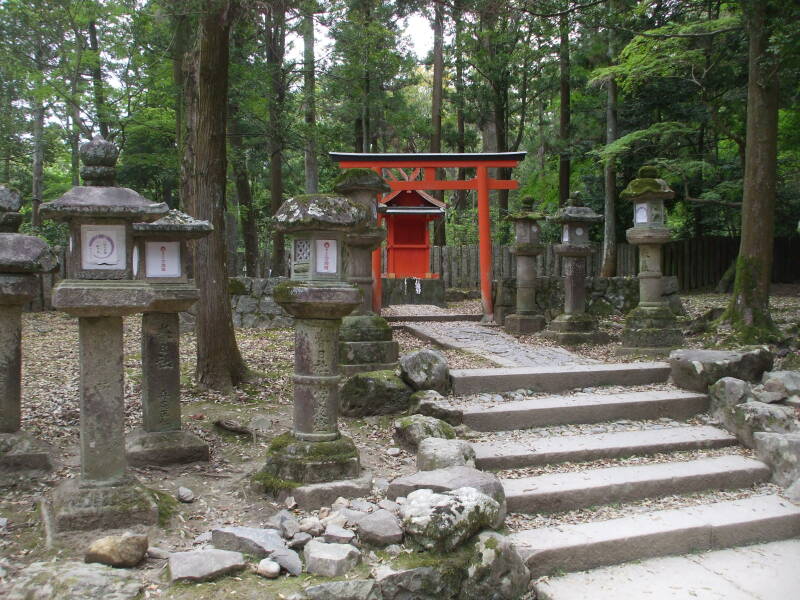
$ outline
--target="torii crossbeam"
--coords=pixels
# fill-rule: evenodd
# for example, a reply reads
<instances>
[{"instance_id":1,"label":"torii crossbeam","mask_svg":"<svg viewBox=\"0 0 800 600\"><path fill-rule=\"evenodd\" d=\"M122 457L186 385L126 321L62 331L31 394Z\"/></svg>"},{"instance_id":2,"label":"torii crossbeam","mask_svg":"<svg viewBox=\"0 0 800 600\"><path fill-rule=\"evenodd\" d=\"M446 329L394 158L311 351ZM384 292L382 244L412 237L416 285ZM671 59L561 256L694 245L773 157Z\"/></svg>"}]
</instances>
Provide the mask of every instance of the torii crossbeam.
<instances>
[{"instance_id":1,"label":"torii crossbeam","mask_svg":"<svg viewBox=\"0 0 800 600\"><path fill-rule=\"evenodd\" d=\"M477 190L479 232L481 296L485 320L493 320L493 305L491 292L492 272L492 250L489 202L490 190L515 189L519 187L518 181L493 179L489 175L489 168L515 168L525 157L527 152L479 153L430 153L416 154L394 153L349 153L331 152L329 156L343 168L370 168L386 179L393 191L404 190ZM437 177L443 168L475 168L475 177L463 180L444 180ZM380 309L381 297L380 280L380 248L373 255L373 273L375 284L374 303L376 312ZM398 178L390 174L393 169L413 169L411 173Z\"/></svg>"}]
</instances>

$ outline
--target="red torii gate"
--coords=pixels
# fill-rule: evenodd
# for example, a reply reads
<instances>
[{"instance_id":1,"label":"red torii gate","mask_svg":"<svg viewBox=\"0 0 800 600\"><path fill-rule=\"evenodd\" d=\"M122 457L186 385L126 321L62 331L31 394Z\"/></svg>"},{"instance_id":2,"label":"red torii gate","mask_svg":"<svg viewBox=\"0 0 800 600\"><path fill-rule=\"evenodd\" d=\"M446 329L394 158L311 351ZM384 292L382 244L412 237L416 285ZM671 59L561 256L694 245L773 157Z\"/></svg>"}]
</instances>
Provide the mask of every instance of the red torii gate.
<instances>
[{"instance_id":1,"label":"red torii gate","mask_svg":"<svg viewBox=\"0 0 800 600\"><path fill-rule=\"evenodd\" d=\"M392 153L350 153L330 152L329 156L343 168L370 168L386 179L392 190L477 190L479 228L481 295L485 319L493 320L493 305L491 292L492 268L492 254L489 200L490 190L517 189L520 184L515 180L501 180L490 178L488 170L492 168L515 168L525 157L527 152L477 153L424 153L420 154ZM475 168L475 177L467 180L438 180L437 170L445 168ZM380 310L381 296L380 248L373 255L373 275L375 283L374 303L376 312ZM390 169L412 169L411 174L405 174L401 181L391 173Z\"/></svg>"}]
</instances>

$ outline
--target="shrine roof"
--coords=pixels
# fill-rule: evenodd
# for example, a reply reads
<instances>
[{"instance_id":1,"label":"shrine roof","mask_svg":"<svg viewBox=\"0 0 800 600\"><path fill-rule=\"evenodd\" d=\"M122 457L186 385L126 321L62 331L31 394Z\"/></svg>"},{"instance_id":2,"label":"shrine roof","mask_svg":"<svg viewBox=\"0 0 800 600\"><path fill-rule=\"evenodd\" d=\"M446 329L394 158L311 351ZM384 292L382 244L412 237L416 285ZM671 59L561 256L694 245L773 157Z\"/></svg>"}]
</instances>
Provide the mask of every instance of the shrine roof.
<instances>
[{"instance_id":1,"label":"shrine roof","mask_svg":"<svg viewBox=\"0 0 800 600\"><path fill-rule=\"evenodd\" d=\"M388 194L381 199L380 203L385 205L389 203L400 195L406 193L411 193L419 195L424 201L431 205L441 209L446 209L446 203L437 199L431 195L421 190L396 190Z\"/></svg>"},{"instance_id":2,"label":"shrine roof","mask_svg":"<svg viewBox=\"0 0 800 600\"><path fill-rule=\"evenodd\" d=\"M528 153L521 152L477 153L363 153L329 152L330 157L336 162L358 162L373 163L406 161L411 162L436 162L443 161L454 162L477 163L492 161L522 161Z\"/></svg>"}]
</instances>

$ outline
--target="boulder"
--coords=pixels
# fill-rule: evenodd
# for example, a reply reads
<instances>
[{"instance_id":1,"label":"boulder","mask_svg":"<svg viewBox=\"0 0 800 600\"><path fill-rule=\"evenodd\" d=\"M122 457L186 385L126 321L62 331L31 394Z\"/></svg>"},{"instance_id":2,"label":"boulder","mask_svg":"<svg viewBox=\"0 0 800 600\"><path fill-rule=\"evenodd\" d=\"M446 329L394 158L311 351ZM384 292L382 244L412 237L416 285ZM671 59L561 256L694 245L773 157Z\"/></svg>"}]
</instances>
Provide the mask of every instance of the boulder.
<instances>
[{"instance_id":1,"label":"boulder","mask_svg":"<svg viewBox=\"0 0 800 600\"><path fill-rule=\"evenodd\" d=\"M305 532L315 537L321 535L324 530L324 526L318 517L311 516L302 519L300 522L300 531Z\"/></svg>"},{"instance_id":2,"label":"boulder","mask_svg":"<svg viewBox=\"0 0 800 600\"><path fill-rule=\"evenodd\" d=\"M470 487L488 495L498 502L500 509L497 521L491 525L494 530L502 526L506 511L506 505L505 494L501 483L495 474L478 470L470 467L463 466L427 471L420 471L414 474L397 478L391 482L387 491L387 497L392 500L401 497L406 497L415 490L424 489L430 489L436 492L443 492L457 489L463 487Z\"/></svg>"},{"instance_id":3,"label":"boulder","mask_svg":"<svg viewBox=\"0 0 800 600\"><path fill-rule=\"evenodd\" d=\"M788 434L757 432L754 436L756 453L760 459L772 468L772 480L782 486L790 486L800 478L800 433Z\"/></svg>"},{"instance_id":4,"label":"boulder","mask_svg":"<svg viewBox=\"0 0 800 600\"><path fill-rule=\"evenodd\" d=\"M775 403L780 402L787 397L782 392L766 390L764 385L759 384L752 387L750 392L755 400L766 403Z\"/></svg>"},{"instance_id":5,"label":"boulder","mask_svg":"<svg viewBox=\"0 0 800 600\"><path fill-rule=\"evenodd\" d=\"M329 543L348 544L354 541L355 535L353 531L337 525L331 524L327 526L323 535L325 542Z\"/></svg>"},{"instance_id":6,"label":"boulder","mask_svg":"<svg viewBox=\"0 0 800 600\"><path fill-rule=\"evenodd\" d=\"M401 516L406 534L417 543L428 549L446 552L452 550L480 531L495 524L501 509L497 501L473 488L466 487L439 494L428 489L420 489L409 494L401 508Z\"/></svg>"},{"instance_id":7,"label":"boulder","mask_svg":"<svg viewBox=\"0 0 800 600\"><path fill-rule=\"evenodd\" d=\"M724 377L709 387L710 408L709 413L729 431L736 432L736 424L734 410L736 406L751 399L750 390L751 386L748 382L732 377Z\"/></svg>"},{"instance_id":8,"label":"boulder","mask_svg":"<svg viewBox=\"0 0 800 600\"><path fill-rule=\"evenodd\" d=\"M271 528L280 531L282 536L287 539L291 539L296 533L300 532L300 524L290 512L286 510L280 510L279 512L269 518L266 524Z\"/></svg>"},{"instance_id":9,"label":"boulder","mask_svg":"<svg viewBox=\"0 0 800 600\"><path fill-rule=\"evenodd\" d=\"M448 600L455 597L458 581L443 577L441 571L433 567L428 566L406 569L396 569L386 566L382 566L376 569L375 578L381 592L383 600Z\"/></svg>"},{"instance_id":10,"label":"boulder","mask_svg":"<svg viewBox=\"0 0 800 600\"><path fill-rule=\"evenodd\" d=\"M364 543L376 546L383 546L401 543L403 538L403 530L398 519L393 513L383 509L380 509L368 515L359 521L358 526L358 531L359 539Z\"/></svg>"},{"instance_id":11,"label":"boulder","mask_svg":"<svg viewBox=\"0 0 800 600\"><path fill-rule=\"evenodd\" d=\"M723 377L734 377L755 383L759 382L764 372L771 370L773 363L773 355L765 346L746 351L698 350L676 350L670 353L669 360L671 368L671 374L670 378L673 384L684 389L704 393L709 389L707 388Z\"/></svg>"},{"instance_id":12,"label":"boulder","mask_svg":"<svg viewBox=\"0 0 800 600\"><path fill-rule=\"evenodd\" d=\"M140 535L127 532L122 535L107 536L94 541L89 547L85 556L85 563L99 563L115 567L133 567L137 565L144 559L148 549L148 539L146 535Z\"/></svg>"},{"instance_id":13,"label":"boulder","mask_svg":"<svg viewBox=\"0 0 800 600\"><path fill-rule=\"evenodd\" d=\"M288 542L288 547L294 550L302 549L313 537L311 534L304 532L297 532Z\"/></svg>"},{"instance_id":14,"label":"boulder","mask_svg":"<svg viewBox=\"0 0 800 600\"><path fill-rule=\"evenodd\" d=\"M414 414L409 416L403 417L394 421L393 426L394 427L393 438L396 444L408 451L415 451L422 440L431 437L447 439L451 439L455 438L455 432L452 426L445 422L435 418L417 414Z\"/></svg>"},{"instance_id":15,"label":"boulder","mask_svg":"<svg viewBox=\"0 0 800 600\"><path fill-rule=\"evenodd\" d=\"M445 439L429 437L422 440L419 444L417 452L417 469L423 471L427 471L455 466L465 466L474 467L476 455L474 450L468 442L456 439Z\"/></svg>"},{"instance_id":16,"label":"boulder","mask_svg":"<svg viewBox=\"0 0 800 600\"><path fill-rule=\"evenodd\" d=\"M440 393L434 390L423 390L412 393L411 400L409 413L414 414L420 414L437 418L442 420L454 426L461 425L463 418L463 412L461 409L451 406Z\"/></svg>"},{"instance_id":17,"label":"boulder","mask_svg":"<svg viewBox=\"0 0 800 600\"><path fill-rule=\"evenodd\" d=\"M385 370L359 373L347 379L340 391L340 410L343 415L351 417L358 417L399 413L405 412L409 406L412 390L392 371Z\"/></svg>"},{"instance_id":18,"label":"boulder","mask_svg":"<svg viewBox=\"0 0 800 600\"><path fill-rule=\"evenodd\" d=\"M519 600L527 593L531 575L524 561L512 543L503 536L494 532L482 532L473 548L474 556L467 568L467 576L461 588L460 596L461 600L469 600L477 598L490 598L494 600Z\"/></svg>"},{"instance_id":19,"label":"boulder","mask_svg":"<svg viewBox=\"0 0 800 600\"><path fill-rule=\"evenodd\" d=\"M277 530L246 527L230 527L212 530L211 540L214 547L225 550L236 551L251 555L257 558L264 558L268 557L280 564L282 568L292 575L299 575L302 571L302 564L298 554L287 546L285 541Z\"/></svg>"},{"instance_id":20,"label":"boulder","mask_svg":"<svg viewBox=\"0 0 800 600\"><path fill-rule=\"evenodd\" d=\"M424 349L401 356L399 360L402 378L415 390L434 390L443 394L448 392L450 388L449 368L446 357L440 352L430 349Z\"/></svg>"},{"instance_id":21,"label":"boulder","mask_svg":"<svg viewBox=\"0 0 800 600\"><path fill-rule=\"evenodd\" d=\"M382 600L379 586L374 580L352 580L350 581L340 581L324 583L306 588L303 595L309 600Z\"/></svg>"},{"instance_id":22,"label":"boulder","mask_svg":"<svg viewBox=\"0 0 800 600\"><path fill-rule=\"evenodd\" d=\"M269 579L274 579L280 576L281 566L276 562L268 558L265 558L260 561L256 568L256 572L257 574Z\"/></svg>"},{"instance_id":23,"label":"boulder","mask_svg":"<svg viewBox=\"0 0 800 600\"><path fill-rule=\"evenodd\" d=\"M755 448L754 434L758 432L779 433L792 433L800 430L800 428L793 409L784 406L764 403L756 401L749 401L737 405L734 409L735 433L742 444L749 448Z\"/></svg>"},{"instance_id":24,"label":"boulder","mask_svg":"<svg viewBox=\"0 0 800 600\"><path fill-rule=\"evenodd\" d=\"M313 540L304 547L304 555L306 566L306 571L311 574L332 577L342 576L358 565L361 559L361 554L357 548L348 544L325 543Z\"/></svg>"},{"instance_id":25,"label":"boulder","mask_svg":"<svg viewBox=\"0 0 800 600\"><path fill-rule=\"evenodd\" d=\"M773 371L764 374L762 381L765 390L771 392L778 393L784 399L794 396L800 396L800 371Z\"/></svg>"},{"instance_id":26,"label":"boulder","mask_svg":"<svg viewBox=\"0 0 800 600\"><path fill-rule=\"evenodd\" d=\"M135 600L139 598L143 585L137 573L127 570L116 569L100 564L87 564L75 561L34 562L17 573L6 592L4 600L83 600L99 598L106 600Z\"/></svg>"},{"instance_id":27,"label":"boulder","mask_svg":"<svg viewBox=\"0 0 800 600\"><path fill-rule=\"evenodd\" d=\"M242 553L238 552L216 549L201 550L184 552L175 552L170 555L169 562L170 575L172 583L182 581L197 582L211 580L223 575L239 571L245 568L247 564Z\"/></svg>"}]
</instances>

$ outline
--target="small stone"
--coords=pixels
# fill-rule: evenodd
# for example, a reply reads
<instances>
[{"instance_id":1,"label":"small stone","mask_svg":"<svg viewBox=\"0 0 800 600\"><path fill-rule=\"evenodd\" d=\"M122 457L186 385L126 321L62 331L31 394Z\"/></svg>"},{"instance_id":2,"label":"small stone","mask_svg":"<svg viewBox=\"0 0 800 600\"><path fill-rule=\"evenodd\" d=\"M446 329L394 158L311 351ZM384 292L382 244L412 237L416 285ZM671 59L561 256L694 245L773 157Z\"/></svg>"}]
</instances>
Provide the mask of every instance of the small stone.
<instances>
[{"instance_id":1,"label":"small stone","mask_svg":"<svg viewBox=\"0 0 800 600\"><path fill-rule=\"evenodd\" d=\"M403 551L402 547L397 544L388 545L384 550L388 555L393 556L399 556Z\"/></svg>"},{"instance_id":2,"label":"small stone","mask_svg":"<svg viewBox=\"0 0 800 600\"><path fill-rule=\"evenodd\" d=\"M770 391L766 389L764 385L757 385L752 387L751 392L755 400L766 403L776 403L781 401L786 397L784 393L779 391Z\"/></svg>"},{"instance_id":3,"label":"small stone","mask_svg":"<svg viewBox=\"0 0 800 600\"><path fill-rule=\"evenodd\" d=\"M311 534L304 532L297 532L288 543L288 547L294 550L299 550L303 548L307 542L311 540L313 536Z\"/></svg>"},{"instance_id":4,"label":"small stone","mask_svg":"<svg viewBox=\"0 0 800 600\"><path fill-rule=\"evenodd\" d=\"M381 600L380 588L374 580L350 580L348 581L342 581L328 582L306 588L304 595L307 600Z\"/></svg>"},{"instance_id":5,"label":"small stone","mask_svg":"<svg viewBox=\"0 0 800 600\"><path fill-rule=\"evenodd\" d=\"M368 515L361 520L358 525L358 529L359 539L365 543L377 546L385 546L391 544L396 544L402 542L403 536L403 531L399 519L392 513L384 509L380 509Z\"/></svg>"},{"instance_id":6,"label":"small stone","mask_svg":"<svg viewBox=\"0 0 800 600\"><path fill-rule=\"evenodd\" d=\"M774 371L765 373L762 380L763 388L770 392L778 393L784 398L800 395L800 371Z\"/></svg>"},{"instance_id":7,"label":"small stone","mask_svg":"<svg viewBox=\"0 0 800 600\"><path fill-rule=\"evenodd\" d=\"M295 499L294 496L288 496L284 501L284 505L287 509L292 510L296 508L297 508L298 504Z\"/></svg>"},{"instance_id":8,"label":"small stone","mask_svg":"<svg viewBox=\"0 0 800 600\"><path fill-rule=\"evenodd\" d=\"M347 544L352 542L355 537L355 533L350 530L334 525L328 525L324 533L325 542L330 543L336 543Z\"/></svg>"},{"instance_id":9,"label":"small stone","mask_svg":"<svg viewBox=\"0 0 800 600\"><path fill-rule=\"evenodd\" d=\"M422 440L429 437L434 437L447 439L451 439L455 438L455 432L452 426L445 422L435 418L417 414L415 414L396 420L393 425L394 429L393 436L394 441L402 448L411 451L415 451Z\"/></svg>"},{"instance_id":10,"label":"small stone","mask_svg":"<svg viewBox=\"0 0 800 600\"><path fill-rule=\"evenodd\" d=\"M395 515L399 513L400 506L397 503L387 499L382 499L378 504L379 508L386 510Z\"/></svg>"},{"instance_id":11,"label":"small stone","mask_svg":"<svg viewBox=\"0 0 800 600\"><path fill-rule=\"evenodd\" d=\"M135 600L141 598L143 585L137 572L125 569L116 569L100 564L86 564L75 561L49 561L33 563L15 574L10 590L4 587L4 600ZM53 592L47 593L48 587Z\"/></svg>"},{"instance_id":12,"label":"small stone","mask_svg":"<svg viewBox=\"0 0 800 600\"><path fill-rule=\"evenodd\" d=\"M168 559L171 553L164 549L157 547L149 547L147 550L147 556L150 558L159 560Z\"/></svg>"},{"instance_id":13,"label":"small stone","mask_svg":"<svg viewBox=\"0 0 800 600\"><path fill-rule=\"evenodd\" d=\"M788 499L794 503L800 505L800 477L791 485L785 490L785 494Z\"/></svg>"},{"instance_id":14,"label":"small stone","mask_svg":"<svg viewBox=\"0 0 800 600\"><path fill-rule=\"evenodd\" d=\"M268 558L266 558L261 560L257 566L256 571L257 574L269 579L276 579L280 574L281 568L278 563Z\"/></svg>"},{"instance_id":15,"label":"small stone","mask_svg":"<svg viewBox=\"0 0 800 600\"><path fill-rule=\"evenodd\" d=\"M350 501L343 497L339 497L332 503L331 508L334 510L336 510L349 507Z\"/></svg>"},{"instance_id":16,"label":"small stone","mask_svg":"<svg viewBox=\"0 0 800 600\"><path fill-rule=\"evenodd\" d=\"M195 496L194 492L190 489L186 487L179 487L177 491L177 498L180 502L185 503L191 503L195 500Z\"/></svg>"},{"instance_id":17,"label":"small stone","mask_svg":"<svg viewBox=\"0 0 800 600\"><path fill-rule=\"evenodd\" d=\"M197 545L198 544L203 544L210 543L212 539L212 535L211 531L207 531L200 534L193 539L193 544Z\"/></svg>"},{"instance_id":18,"label":"small stone","mask_svg":"<svg viewBox=\"0 0 800 600\"><path fill-rule=\"evenodd\" d=\"M523 597L528 590L530 579L530 572L524 561L515 548L505 537L493 532L484 532L478 535L478 540L474 545L473 557L466 571L467 577L462 583L461 598L491 598L497 600L516 600Z\"/></svg>"},{"instance_id":19,"label":"small stone","mask_svg":"<svg viewBox=\"0 0 800 600\"><path fill-rule=\"evenodd\" d=\"M402 454L402 450L400 448L394 447L389 447L386 452L388 456L396 457Z\"/></svg>"},{"instance_id":20,"label":"small stone","mask_svg":"<svg viewBox=\"0 0 800 600\"><path fill-rule=\"evenodd\" d=\"M144 535L133 534L128 532L122 535L104 537L94 541L87 550L84 562L105 564L114 567L133 567L139 564L144 558L148 550L148 538Z\"/></svg>"},{"instance_id":21,"label":"small stone","mask_svg":"<svg viewBox=\"0 0 800 600\"><path fill-rule=\"evenodd\" d=\"M783 486L789 486L800 478L800 434L787 434L758 432L754 434L756 454L760 459L771 467L773 481Z\"/></svg>"},{"instance_id":22,"label":"small stone","mask_svg":"<svg viewBox=\"0 0 800 600\"><path fill-rule=\"evenodd\" d=\"M321 519L323 519L327 517L331 514L331 508L329 507L321 507L318 512L320 520Z\"/></svg>"},{"instance_id":23,"label":"small stone","mask_svg":"<svg viewBox=\"0 0 800 600\"><path fill-rule=\"evenodd\" d=\"M307 533L315 537L321 535L325 529L319 518L312 516L301 519L300 524L300 531Z\"/></svg>"},{"instance_id":24,"label":"small stone","mask_svg":"<svg viewBox=\"0 0 800 600\"><path fill-rule=\"evenodd\" d=\"M375 479L373 483L373 489L379 494L383 493L387 490L390 482L386 479L380 478L382 479Z\"/></svg>"},{"instance_id":25,"label":"small stone","mask_svg":"<svg viewBox=\"0 0 800 600\"><path fill-rule=\"evenodd\" d=\"M268 527L275 529L281 532L282 536L287 539L291 539L294 535L300 531L300 525L293 515L286 510L281 510L267 520Z\"/></svg>"},{"instance_id":26,"label":"small stone","mask_svg":"<svg viewBox=\"0 0 800 600\"><path fill-rule=\"evenodd\" d=\"M430 437L420 442L417 452L417 466L419 470L425 471L456 466L465 466L474 467L476 455L471 445L466 441L454 439L445 439Z\"/></svg>"},{"instance_id":27,"label":"small stone","mask_svg":"<svg viewBox=\"0 0 800 600\"><path fill-rule=\"evenodd\" d=\"M357 511L365 513L369 513L373 511L377 508L375 504L361 498L354 499L350 501L350 508Z\"/></svg>"},{"instance_id":28,"label":"small stone","mask_svg":"<svg viewBox=\"0 0 800 600\"><path fill-rule=\"evenodd\" d=\"M185 581L197 582L210 580L223 575L239 571L246 567L246 562L242 553L224 550L211 549L171 553L169 560L170 577L172 582Z\"/></svg>"},{"instance_id":29,"label":"small stone","mask_svg":"<svg viewBox=\"0 0 800 600\"><path fill-rule=\"evenodd\" d=\"M304 547L304 555L306 566L306 571L311 574L332 577L342 576L358 565L361 559L361 553L353 546L348 544L324 543L312 540Z\"/></svg>"},{"instance_id":30,"label":"small stone","mask_svg":"<svg viewBox=\"0 0 800 600\"><path fill-rule=\"evenodd\" d=\"M0 533L6 533L7 531L8 523L8 519L6 518L0 518Z\"/></svg>"}]
</instances>

